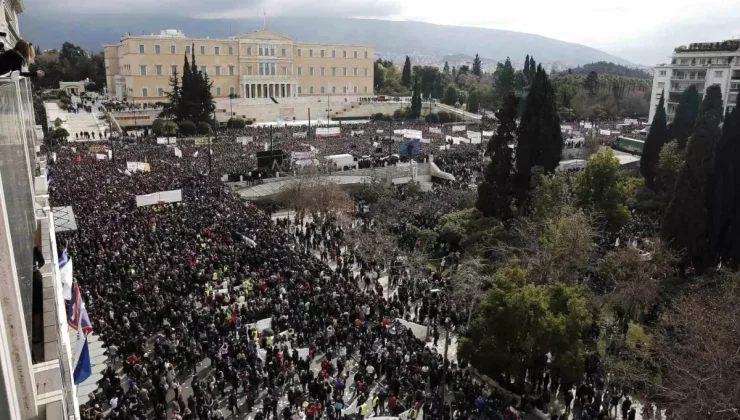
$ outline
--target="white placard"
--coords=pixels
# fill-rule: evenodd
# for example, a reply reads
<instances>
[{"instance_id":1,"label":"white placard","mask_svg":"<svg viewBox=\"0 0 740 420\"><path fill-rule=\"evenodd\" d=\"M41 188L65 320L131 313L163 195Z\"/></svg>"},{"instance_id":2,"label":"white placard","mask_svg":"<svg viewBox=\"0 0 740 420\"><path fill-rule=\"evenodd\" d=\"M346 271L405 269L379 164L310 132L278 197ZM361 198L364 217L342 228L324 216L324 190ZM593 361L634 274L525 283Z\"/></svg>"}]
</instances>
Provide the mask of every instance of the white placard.
<instances>
[{"instance_id":1,"label":"white placard","mask_svg":"<svg viewBox=\"0 0 740 420\"><path fill-rule=\"evenodd\" d=\"M137 207L149 205L153 205L163 203L182 202L182 190L178 189L179 190L161 191L156 193L143 195L137 195L136 198Z\"/></svg>"},{"instance_id":2,"label":"white placard","mask_svg":"<svg viewBox=\"0 0 740 420\"><path fill-rule=\"evenodd\" d=\"M351 133L353 135L360 135L364 134L364 130L352 130Z\"/></svg>"},{"instance_id":3,"label":"white placard","mask_svg":"<svg viewBox=\"0 0 740 420\"><path fill-rule=\"evenodd\" d=\"M295 132L294 134L293 132L293 137L296 138L306 138L307 136L307 132Z\"/></svg>"},{"instance_id":4,"label":"white placard","mask_svg":"<svg viewBox=\"0 0 740 420\"><path fill-rule=\"evenodd\" d=\"M170 137L167 139L169 144L176 144L177 142L177 138L175 137Z\"/></svg>"},{"instance_id":5,"label":"white placard","mask_svg":"<svg viewBox=\"0 0 740 420\"><path fill-rule=\"evenodd\" d=\"M493 136L494 135L494 131L482 131L483 137L489 137L489 138Z\"/></svg>"},{"instance_id":6,"label":"white placard","mask_svg":"<svg viewBox=\"0 0 740 420\"><path fill-rule=\"evenodd\" d=\"M341 132L339 127L317 127L316 130L316 136L319 137L333 137L340 136Z\"/></svg>"},{"instance_id":7,"label":"white placard","mask_svg":"<svg viewBox=\"0 0 740 420\"><path fill-rule=\"evenodd\" d=\"M168 144L168 139L163 137L158 137L156 140L158 145L159 143L160 145L164 144Z\"/></svg>"},{"instance_id":8,"label":"white placard","mask_svg":"<svg viewBox=\"0 0 740 420\"><path fill-rule=\"evenodd\" d=\"M455 125L457 126L452 126L452 131L455 132L462 131L466 131L466 126L462 125Z\"/></svg>"},{"instance_id":9,"label":"white placard","mask_svg":"<svg viewBox=\"0 0 740 420\"><path fill-rule=\"evenodd\" d=\"M106 154L96 153L95 155L98 161L99 160L104 160L108 157L107 156Z\"/></svg>"},{"instance_id":10,"label":"white placard","mask_svg":"<svg viewBox=\"0 0 740 420\"><path fill-rule=\"evenodd\" d=\"M432 127L434 128L429 128L429 132L431 133L442 134L442 129L440 128L436 128Z\"/></svg>"},{"instance_id":11,"label":"white placard","mask_svg":"<svg viewBox=\"0 0 740 420\"><path fill-rule=\"evenodd\" d=\"M600 129L599 132L600 135L604 135L608 136L611 135L611 130Z\"/></svg>"},{"instance_id":12,"label":"white placard","mask_svg":"<svg viewBox=\"0 0 740 420\"><path fill-rule=\"evenodd\" d=\"M377 129L376 132L376 133L380 134L384 132L385 131L381 129Z\"/></svg>"}]
</instances>

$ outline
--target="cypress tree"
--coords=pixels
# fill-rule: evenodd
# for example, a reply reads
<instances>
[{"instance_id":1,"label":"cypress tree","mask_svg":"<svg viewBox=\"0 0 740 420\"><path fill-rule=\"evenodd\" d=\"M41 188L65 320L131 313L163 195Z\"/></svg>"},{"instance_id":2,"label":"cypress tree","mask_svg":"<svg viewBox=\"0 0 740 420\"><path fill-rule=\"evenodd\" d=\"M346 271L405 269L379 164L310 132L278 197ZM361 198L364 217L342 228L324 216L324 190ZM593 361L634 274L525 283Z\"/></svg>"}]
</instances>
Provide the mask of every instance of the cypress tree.
<instances>
[{"instance_id":1,"label":"cypress tree","mask_svg":"<svg viewBox=\"0 0 740 420\"><path fill-rule=\"evenodd\" d=\"M666 114L664 104L664 93L663 93L656 108L656 112L652 122L651 129L645 142L643 152L640 161L640 171L644 178L646 184L650 189L655 190L655 182L660 151L663 146L668 140L668 131L666 123Z\"/></svg>"},{"instance_id":2,"label":"cypress tree","mask_svg":"<svg viewBox=\"0 0 740 420\"><path fill-rule=\"evenodd\" d=\"M528 82L530 82L530 58L528 54L527 54L525 58L525 61L523 70L523 74L527 79Z\"/></svg>"},{"instance_id":3,"label":"cypress tree","mask_svg":"<svg viewBox=\"0 0 740 420\"><path fill-rule=\"evenodd\" d=\"M726 262L731 262L736 266L740 261L740 134L740 109L737 105L726 117L722 129L722 135L714 151L713 169L707 185L709 196L708 202L709 208L709 242L713 255L721 258Z\"/></svg>"},{"instance_id":4,"label":"cypress tree","mask_svg":"<svg viewBox=\"0 0 740 420\"><path fill-rule=\"evenodd\" d=\"M513 142L516 129L517 107L518 100L512 91L505 94L501 108L495 114L499 124L493 137L489 143L486 153L491 156L491 161L487 167L484 180L478 187L478 198L475 206L485 215L495 217L505 220L513 216L512 205L514 200L512 172L513 168L513 150L509 145Z\"/></svg>"},{"instance_id":5,"label":"cypress tree","mask_svg":"<svg viewBox=\"0 0 740 420\"><path fill-rule=\"evenodd\" d=\"M537 66L533 56L530 57L529 70L529 79L530 81L534 79L537 70Z\"/></svg>"},{"instance_id":6,"label":"cypress tree","mask_svg":"<svg viewBox=\"0 0 740 420\"><path fill-rule=\"evenodd\" d=\"M515 192L518 206L522 209L526 199L526 194L530 187L532 168L540 166L547 173L553 173L559 164L562 152L563 142L559 117L556 109L555 92L543 67L537 66L534 79L526 99L524 110L517 133L518 139L516 153L516 175Z\"/></svg>"},{"instance_id":7,"label":"cypress tree","mask_svg":"<svg viewBox=\"0 0 740 420\"><path fill-rule=\"evenodd\" d=\"M411 78L411 64L410 59L407 55L405 61L402 71L402 84L407 87L411 86L412 81Z\"/></svg>"},{"instance_id":8,"label":"cypress tree","mask_svg":"<svg viewBox=\"0 0 740 420\"><path fill-rule=\"evenodd\" d=\"M674 120L672 124L672 138L676 139L681 149L685 148L689 138L693 132L696 122L700 101L699 92L695 85L690 85L681 95L677 106Z\"/></svg>"},{"instance_id":9,"label":"cypress tree","mask_svg":"<svg viewBox=\"0 0 740 420\"><path fill-rule=\"evenodd\" d=\"M192 84L193 86L192 68L189 63L187 55L185 55L184 58L182 80L180 92L181 92L181 100L180 105L177 110L176 117L176 122L182 122L191 118L192 113L191 109L192 99Z\"/></svg>"},{"instance_id":10,"label":"cypress tree","mask_svg":"<svg viewBox=\"0 0 740 420\"><path fill-rule=\"evenodd\" d=\"M476 54L473 62L472 69L472 73L475 75L480 77L482 74L481 63L481 59L480 59L478 54Z\"/></svg>"},{"instance_id":11,"label":"cypress tree","mask_svg":"<svg viewBox=\"0 0 740 420\"><path fill-rule=\"evenodd\" d=\"M420 87L418 77L416 77L414 82L411 103L411 112L409 116L415 119L420 117L421 113L422 105L422 101L420 91Z\"/></svg>"},{"instance_id":12,"label":"cypress tree","mask_svg":"<svg viewBox=\"0 0 740 420\"><path fill-rule=\"evenodd\" d=\"M662 233L665 239L673 244L675 248L685 253L686 260L700 269L712 261L708 238L708 193L707 188L712 168L714 149L721 135L720 125L723 114L721 89L717 86L710 86L699 109L699 114L694 132L687 146L686 162L680 173L674 189L673 197L665 213L662 225Z\"/></svg>"},{"instance_id":13,"label":"cypress tree","mask_svg":"<svg viewBox=\"0 0 740 420\"><path fill-rule=\"evenodd\" d=\"M175 70L169 79L168 83L170 90L164 94L168 97L168 102L164 106L162 111L159 116L163 118L173 119L178 120L178 112L181 106L181 90L178 77L178 74L175 67Z\"/></svg>"}]
</instances>

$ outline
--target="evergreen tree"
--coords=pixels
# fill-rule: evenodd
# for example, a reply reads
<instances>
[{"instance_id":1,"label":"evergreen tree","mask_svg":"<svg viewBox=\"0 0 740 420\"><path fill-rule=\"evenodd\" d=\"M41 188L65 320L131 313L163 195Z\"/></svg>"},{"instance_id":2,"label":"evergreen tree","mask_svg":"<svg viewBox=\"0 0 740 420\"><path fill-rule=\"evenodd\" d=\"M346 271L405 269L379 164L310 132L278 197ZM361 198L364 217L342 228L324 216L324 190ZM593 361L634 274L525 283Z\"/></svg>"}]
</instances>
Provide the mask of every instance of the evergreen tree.
<instances>
[{"instance_id":1,"label":"evergreen tree","mask_svg":"<svg viewBox=\"0 0 740 420\"><path fill-rule=\"evenodd\" d=\"M695 85L691 85L680 95L679 103L676 109L675 116L672 126L672 138L677 140L680 148L685 149L689 138L693 132L696 122L700 102L700 98L698 90Z\"/></svg>"},{"instance_id":2,"label":"evergreen tree","mask_svg":"<svg viewBox=\"0 0 740 420\"><path fill-rule=\"evenodd\" d=\"M527 54L525 58L525 61L523 70L523 74L527 80L528 84L529 83L530 69L530 61L529 63L530 58L528 54Z\"/></svg>"},{"instance_id":3,"label":"evergreen tree","mask_svg":"<svg viewBox=\"0 0 740 420\"><path fill-rule=\"evenodd\" d=\"M159 116L163 118L173 119L177 119L178 113L182 105L181 96L181 90L178 77L178 73L175 67L173 74L169 79L168 83L170 90L164 94L168 98L168 102L163 107L163 109Z\"/></svg>"},{"instance_id":4,"label":"evergreen tree","mask_svg":"<svg viewBox=\"0 0 740 420\"><path fill-rule=\"evenodd\" d=\"M657 167L659 159L660 151L664 144L668 142L668 131L666 123L666 116L664 104L664 93L662 93L653 120L650 131L646 140L640 162L640 171L644 178L646 184L650 189L655 190L656 186L655 182L657 173Z\"/></svg>"},{"instance_id":5,"label":"evergreen tree","mask_svg":"<svg viewBox=\"0 0 740 420\"><path fill-rule=\"evenodd\" d=\"M530 82L533 80L536 74L537 66L533 56L530 56L529 71L529 78Z\"/></svg>"},{"instance_id":6,"label":"evergreen tree","mask_svg":"<svg viewBox=\"0 0 740 420\"><path fill-rule=\"evenodd\" d=\"M480 59L478 54L476 54L473 62L472 69L472 73L475 75L480 77L482 74L481 63L481 59Z\"/></svg>"},{"instance_id":7,"label":"evergreen tree","mask_svg":"<svg viewBox=\"0 0 740 420\"><path fill-rule=\"evenodd\" d=\"M509 91L513 90L514 86L515 72L508 56L503 65L499 63L496 70L494 74L495 79L495 89L500 92L502 96Z\"/></svg>"},{"instance_id":8,"label":"evergreen tree","mask_svg":"<svg viewBox=\"0 0 740 420\"><path fill-rule=\"evenodd\" d=\"M404 66L402 72L402 84L407 87L411 86L412 81L411 78L411 63L410 59L407 55L405 61Z\"/></svg>"},{"instance_id":9,"label":"evergreen tree","mask_svg":"<svg viewBox=\"0 0 740 420\"><path fill-rule=\"evenodd\" d=\"M700 107L695 129L687 147L686 162L681 171L674 190L673 197L665 213L662 225L662 233L665 239L673 244L675 248L685 253L686 260L699 268L706 266L711 260L708 237L708 202L709 196L707 188L712 168L713 151L721 135L720 125L723 116L722 97L720 86L710 86Z\"/></svg>"},{"instance_id":10,"label":"evergreen tree","mask_svg":"<svg viewBox=\"0 0 740 420\"><path fill-rule=\"evenodd\" d=\"M714 151L713 169L707 185L709 193L708 203L709 207L709 244L714 256L720 257L726 263L732 263L735 267L740 261L740 107L736 106L725 118L722 129L722 135Z\"/></svg>"},{"instance_id":11,"label":"evergreen tree","mask_svg":"<svg viewBox=\"0 0 740 420\"><path fill-rule=\"evenodd\" d=\"M450 73L450 69L449 65L447 61L446 60L443 69L443 73L449 75Z\"/></svg>"},{"instance_id":12,"label":"evergreen tree","mask_svg":"<svg viewBox=\"0 0 740 420\"><path fill-rule=\"evenodd\" d=\"M477 113L479 109L480 103L480 96L477 90L473 90L469 95L467 102L467 108L469 112L473 113Z\"/></svg>"},{"instance_id":13,"label":"evergreen tree","mask_svg":"<svg viewBox=\"0 0 740 420\"><path fill-rule=\"evenodd\" d=\"M187 55L185 55L184 58L182 80L180 92L180 105L177 109L175 120L178 122L182 122L190 119L192 115L193 91L192 87L193 85L193 79L192 68L189 63Z\"/></svg>"},{"instance_id":14,"label":"evergreen tree","mask_svg":"<svg viewBox=\"0 0 740 420\"><path fill-rule=\"evenodd\" d=\"M519 208L523 209L530 186L533 167L542 167L545 173L553 173L560 161L563 144L559 115L556 109L556 102L554 90L544 69L538 65L533 81L526 99L525 107L517 133L518 137L516 152L516 173L515 194Z\"/></svg>"},{"instance_id":15,"label":"evergreen tree","mask_svg":"<svg viewBox=\"0 0 740 420\"><path fill-rule=\"evenodd\" d=\"M421 116L422 102L419 81L417 76L414 81L411 103L411 108L410 112L409 117L414 119L418 119Z\"/></svg>"},{"instance_id":16,"label":"evergreen tree","mask_svg":"<svg viewBox=\"0 0 740 420\"><path fill-rule=\"evenodd\" d=\"M448 105L453 106L457 103L458 99L457 91L454 86L450 84L447 88L444 97L443 103L447 104Z\"/></svg>"},{"instance_id":17,"label":"evergreen tree","mask_svg":"<svg viewBox=\"0 0 740 420\"><path fill-rule=\"evenodd\" d=\"M484 180L478 188L478 198L475 206L486 216L491 216L506 220L513 216L512 205L514 201L512 172L513 168L513 151L509 145L513 143L516 128L517 108L518 99L513 92L508 92L504 97L502 105L495 115L499 123L494 136L489 143L486 153L491 156L491 161L487 167Z\"/></svg>"},{"instance_id":18,"label":"evergreen tree","mask_svg":"<svg viewBox=\"0 0 740 420\"><path fill-rule=\"evenodd\" d=\"M599 85L599 80L598 75L595 71L591 71L585 79L584 82L584 86L591 96L595 95L598 89Z\"/></svg>"}]
</instances>

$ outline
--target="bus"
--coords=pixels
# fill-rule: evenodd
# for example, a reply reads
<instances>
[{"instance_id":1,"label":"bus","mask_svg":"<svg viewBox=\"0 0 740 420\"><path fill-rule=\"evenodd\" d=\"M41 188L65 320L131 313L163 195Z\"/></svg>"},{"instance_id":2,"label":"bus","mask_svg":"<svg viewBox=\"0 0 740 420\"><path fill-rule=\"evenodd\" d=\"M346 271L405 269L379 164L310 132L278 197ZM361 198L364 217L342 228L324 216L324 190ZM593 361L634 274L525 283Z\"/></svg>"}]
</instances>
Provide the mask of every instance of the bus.
<instances>
[{"instance_id":1,"label":"bus","mask_svg":"<svg viewBox=\"0 0 740 420\"><path fill-rule=\"evenodd\" d=\"M614 149L634 154L641 155L643 151L645 141L641 140L635 139L619 136L613 146Z\"/></svg>"}]
</instances>

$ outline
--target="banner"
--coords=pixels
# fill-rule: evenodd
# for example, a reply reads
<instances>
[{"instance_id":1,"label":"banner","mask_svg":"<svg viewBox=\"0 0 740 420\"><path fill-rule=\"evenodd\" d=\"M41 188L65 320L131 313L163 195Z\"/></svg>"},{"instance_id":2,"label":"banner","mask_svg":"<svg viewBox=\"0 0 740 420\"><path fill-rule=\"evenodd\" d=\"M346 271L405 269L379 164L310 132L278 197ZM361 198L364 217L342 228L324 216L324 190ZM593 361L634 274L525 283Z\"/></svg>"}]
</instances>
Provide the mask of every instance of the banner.
<instances>
[{"instance_id":1,"label":"banner","mask_svg":"<svg viewBox=\"0 0 740 420\"><path fill-rule=\"evenodd\" d=\"M109 149L105 146L103 145L93 145L95 146L90 146L88 147L88 151L98 153L103 153L107 151Z\"/></svg>"},{"instance_id":2,"label":"banner","mask_svg":"<svg viewBox=\"0 0 740 420\"><path fill-rule=\"evenodd\" d=\"M428 144L432 142L430 141L432 140L428 139L421 138L420 141L422 143Z\"/></svg>"},{"instance_id":3,"label":"banner","mask_svg":"<svg viewBox=\"0 0 740 420\"><path fill-rule=\"evenodd\" d=\"M182 158L182 151L178 148L174 148L174 155L177 157Z\"/></svg>"},{"instance_id":4,"label":"banner","mask_svg":"<svg viewBox=\"0 0 740 420\"><path fill-rule=\"evenodd\" d=\"M482 131L483 137L489 137L489 138L493 136L494 135L494 131Z\"/></svg>"},{"instance_id":5,"label":"banner","mask_svg":"<svg viewBox=\"0 0 740 420\"><path fill-rule=\"evenodd\" d=\"M96 156L97 160L104 160L108 157L107 154L96 153Z\"/></svg>"},{"instance_id":6,"label":"banner","mask_svg":"<svg viewBox=\"0 0 740 420\"><path fill-rule=\"evenodd\" d=\"M352 130L351 133L353 135L360 135L364 134L364 130Z\"/></svg>"},{"instance_id":7,"label":"banner","mask_svg":"<svg viewBox=\"0 0 740 420\"><path fill-rule=\"evenodd\" d=\"M380 134L384 132L385 131L381 129L377 129L376 132L378 134Z\"/></svg>"},{"instance_id":8,"label":"banner","mask_svg":"<svg viewBox=\"0 0 740 420\"><path fill-rule=\"evenodd\" d=\"M168 139L163 137L158 137L156 140L157 144L163 145L168 144Z\"/></svg>"},{"instance_id":9,"label":"banner","mask_svg":"<svg viewBox=\"0 0 740 420\"><path fill-rule=\"evenodd\" d=\"M171 144L176 144L177 142L177 138L175 137L169 137L168 139L168 143Z\"/></svg>"},{"instance_id":10,"label":"banner","mask_svg":"<svg viewBox=\"0 0 740 420\"><path fill-rule=\"evenodd\" d=\"M338 127L317 127L316 130L316 137L336 137L341 135L340 128Z\"/></svg>"},{"instance_id":11,"label":"banner","mask_svg":"<svg viewBox=\"0 0 740 420\"><path fill-rule=\"evenodd\" d=\"M207 137L197 137L193 139L195 143L195 144L204 145L209 143Z\"/></svg>"},{"instance_id":12,"label":"banner","mask_svg":"<svg viewBox=\"0 0 740 420\"><path fill-rule=\"evenodd\" d=\"M309 160L314 158L315 156L315 152L311 151L307 152L291 152L291 158L294 160Z\"/></svg>"},{"instance_id":13,"label":"banner","mask_svg":"<svg viewBox=\"0 0 740 420\"><path fill-rule=\"evenodd\" d=\"M236 140L237 143L241 143L243 145L247 145L245 144L250 143L253 141L253 137L251 136L244 136L240 137L237 137Z\"/></svg>"},{"instance_id":14,"label":"banner","mask_svg":"<svg viewBox=\"0 0 740 420\"><path fill-rule=\"evenodd\" d=\"M156 193L144 195L137 195L136 198L137 207L167 203L180 202L182 201L182 190L178 189L179 190L161 191Z\"/></svg>"},{"instance_id":15,"label":"banner","mask_svg":"<svg viewBox=\"0 0 740 420\"><path fill-rule=\"evenodd\" d=\"M608 136L611 135L611 130L600 129L599 132L600 135L604 135Z\"/></svg>"},{"instance_id":16,"label":"banner","mask_svg":"<svg viewBox=\"0 0 740 420\"><path fill-rule=\"evenodd\" d=\"M127 167L127 170L131 172L139 171L146 172L150 172L150 166L148 163L136 162L128 162L126 163Z\"/></svg>"},{"instance_id":17,"label":"banner","mask_svg":"<svg viewBox=\"0 0 740 420\"><path fill-rule=\"evenodd\" d=\"M568 125L561 125L561 131L564 132L569 132L573 130L572 126Z\"/></svg>"},{"instance_id":18,"label":"banner","mask_svg":"<svg viewBox=\"0 0 740 420\"><path fill-rule=\"evenodd\" d=\"M422 132L419 130L413 130L407 129L403 135L405 138L414 139L421 139L422 137Z\"/></svg>"},{"instance_id":19,"label":"banner","mask_svg":"<svg viewBox=\"0 0 740 420\"><path fill-rule=\"evenodd\" d=\"M307 136L307 132L294 132L293 135L294 138L306 138Z\"/></svg>"},{"instance_id":20,"label":"banner","mask_svg":"<svg viewBox=\"0 0 740 420\"><path fill-rule=\"evenodd\" d=\"M431 133L442 134L442 129L440 128L429 128L429 132Z\"/></svg>"},{"instance_id":21,"label":"banner","mask_svg":"<svg viewBox=\"0 0 740 420\"><path fill-rule=\"evenodd\" d=\"M584 122L583 126L585 129L589 129L593 128L593 127L592 123L587 123L589 122L585 123Z\"/></svg>"},{"instance_id":22,"label":"banner","mask_svg":"<svg viewBox=\"0 0 740 420\"><path fill-rule=\"evenodd\" d=\"M481 132L477 132L468 130L467 133L467 137L470 139L480 139L481 137Z\"/></svg>"},{"instance_id":23,"label":"banner","mask_svg":"<svg viewBox=\"0 0 740 420\"><path fill-rule=\"evenodd\" d=\"M414 336L418 339L423 341L426 340L428 327L424 325L419 324L404 320L400 318L396 320L407 328L410 329Z\"/></svg>"},{"instance_id":24,"label":"banner","mask_svg":"<svg viewBox=\"0 0 740 420\"><path fill-rule=\"evenodd\" d=\"M452 126L452 131L455 132L460 131L464 131L466 130L466 126L462 125L458 125L456 126Z\"/></svg>"},{"instance_id":25,"label":"banner","mask_svg":"<svg viewBox=\"0 0 740 420\"><path fill-rule=\"evenodd\" d=\"M256 323L257 329L260 333L266 330L271 328L272 320L272 318L268 318L260 320Z\"/></svg>"}]
</instances>

